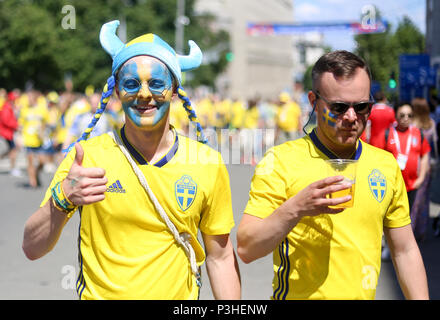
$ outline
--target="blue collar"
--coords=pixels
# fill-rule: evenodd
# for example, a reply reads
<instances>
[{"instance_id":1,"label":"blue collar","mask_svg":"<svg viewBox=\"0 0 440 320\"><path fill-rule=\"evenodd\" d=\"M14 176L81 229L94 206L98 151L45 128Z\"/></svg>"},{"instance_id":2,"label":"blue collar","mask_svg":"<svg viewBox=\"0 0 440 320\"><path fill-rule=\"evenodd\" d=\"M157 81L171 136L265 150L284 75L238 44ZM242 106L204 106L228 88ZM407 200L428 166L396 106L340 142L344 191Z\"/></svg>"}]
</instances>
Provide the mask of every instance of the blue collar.
<instances>
[{"instance_id":1,"label":"blue collar","mask_svg":"<svg viewBox=\"0 0 440 320\"><path fill-rule=\"evenodd\" d=\"M316 129L314 129L309 135L312 141L316 148L317 148L323 153L330 159L338 159L339 157L337 156L324 145L319 139L316 134ZM351 158L352 159L357 161L360 157L362 152L362 144L360 138L358 141L358 145L355 152Z\"/></svg>"},{"instance_id":2,"label":"blue collar","mask_svg":"<svg viewBox=\"0 0 440 320\"><path fill-rule=\"evenodd\" d=\"M147 165L149 164L141 154L131 145L126 137L125 132L125 124L121 129L120 131L122 140L124 144L134 159L141 165ZM153 165L157 167L162 167L170 161L177 151L179 143L178 142L178 136L177 132L173 129L175 136L175 140L173 145L165 156L155 163Z\"/></svg>"}]
</instances>

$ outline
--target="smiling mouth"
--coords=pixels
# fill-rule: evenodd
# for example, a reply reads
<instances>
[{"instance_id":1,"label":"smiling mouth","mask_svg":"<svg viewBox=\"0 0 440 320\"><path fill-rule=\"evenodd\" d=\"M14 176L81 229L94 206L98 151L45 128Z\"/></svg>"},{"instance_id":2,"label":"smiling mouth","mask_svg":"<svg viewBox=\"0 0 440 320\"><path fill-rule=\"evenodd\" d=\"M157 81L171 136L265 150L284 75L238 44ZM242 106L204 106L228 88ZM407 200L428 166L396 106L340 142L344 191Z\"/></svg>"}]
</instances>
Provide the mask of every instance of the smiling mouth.
<instances>
[{"instance_id":1,"label":"smiling mouth","mask_svg":"<svg viewBox=\"0 0 440 320\"><path fill-rule=\"evenodd\" d=\"M140 113L146 113L150 111L152 111L158 109L156 105L150 105L152 104L147 105L137 105L132 107Z\"/></svg>"}]
</instances>

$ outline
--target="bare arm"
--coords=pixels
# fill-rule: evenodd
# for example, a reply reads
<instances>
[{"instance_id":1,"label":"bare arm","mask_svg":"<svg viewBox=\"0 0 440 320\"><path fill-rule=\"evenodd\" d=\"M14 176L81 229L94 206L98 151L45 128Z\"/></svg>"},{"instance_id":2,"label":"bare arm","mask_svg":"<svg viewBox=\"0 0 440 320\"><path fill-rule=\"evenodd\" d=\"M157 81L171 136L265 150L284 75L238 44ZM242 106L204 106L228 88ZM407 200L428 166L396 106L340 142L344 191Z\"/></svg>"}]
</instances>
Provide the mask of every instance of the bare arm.
<instances>
[{"instance_id":1,"label":"bare arm","mask_svg":"<svg viewBox=\"0 0 440 320\"><path fill-rule=\"evenodd\" d=\"M429 169L429 153L427 153L421 158L420 163L420 170L419 175L414 183L414 188L417 189L420 187L425 179L427 173Z\"/></svg>"},{"instance_id":2,"label":"bare arm","mask_svg":"<svg viewBox=\"0 0 440 320\"><path fill-rule=\"evenodd\" d=\"M64 212L60 211L54 207L51 199L49 199L44 206L38 209L28 220L25 225L24 237L22 247L25 254L28 259L33 260L37 259L43 256L47 253L52 250L58 240L62 230L68 219L66 214Z\"/></svg>"},{"instance_id":3,"label":"bare arm","mask_svg":"<svg viewBox=\"0 0 440 320\"><path fill-rule=\"evenodd\" d=\"M349 188L350 184L333 184L343 180L343 176L330 177L314 182L294 196L286 201L269 216L263 219L250 215L245 213L239 226L237 234L237 250L240 257L245 263L249 263L257 259L265 256L273 251L299 221L305 216L315 216L324 213L334 214L342 212L344 209L335 209L328 207L349 201L352 196L347 196L339 198L327 199L327 194L340 190Z\"/></svg>"},{"instance_id":4,"label":"bare arm","mask_svg":"<svg viewBox=\"0 0 440 320\"><path fill-rule=\"evenodd\" d=\"M385 228L384 231L390 250L397 277L403 293L406 299L429 299L429 295L425 268L423 262L420 252L412 231L411 224L400 228Z\"/></svg>"},{"instance_id":5,"label":"bare arm","mask_svg":"<svg viewBox=\"0 0 440 320\"><path fill-rule=\"evenodd\" d=\"M241 282L238 264L229 234L221 235L207 235L202 233L203 238L207 254L206 263L207 271L213 293L215 299L226 300L233 300L241 298Z\"/></svg>"}]
</instances>

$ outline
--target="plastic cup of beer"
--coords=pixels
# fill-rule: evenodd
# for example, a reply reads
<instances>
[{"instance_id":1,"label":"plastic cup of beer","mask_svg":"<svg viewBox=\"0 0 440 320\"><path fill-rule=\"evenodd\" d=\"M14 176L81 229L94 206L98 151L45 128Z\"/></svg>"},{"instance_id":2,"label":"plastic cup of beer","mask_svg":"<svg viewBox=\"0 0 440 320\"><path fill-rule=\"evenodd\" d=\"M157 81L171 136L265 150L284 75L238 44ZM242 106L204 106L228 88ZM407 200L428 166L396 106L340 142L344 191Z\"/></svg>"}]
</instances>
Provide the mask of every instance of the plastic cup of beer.
<instances>
[{"instance_id":1,"label":"plastic cup of beer","mask_svg":"<svg viewBox=\"0 0 440 320\"><path fill-rule=\"evenodd\" d=\"M346 183L350 183L351 187L343 190L337 191L328 195L329 198L338 198L346 196L351 194L351 200L331 207L334 208L349 208L353 206L355 193L356 174L357 164L357 160L345 159L332 159L326 160L327 166L327 170L328 176L344 176L344 180L337 183L339 184Z\"/></svg>"}]
</instances>

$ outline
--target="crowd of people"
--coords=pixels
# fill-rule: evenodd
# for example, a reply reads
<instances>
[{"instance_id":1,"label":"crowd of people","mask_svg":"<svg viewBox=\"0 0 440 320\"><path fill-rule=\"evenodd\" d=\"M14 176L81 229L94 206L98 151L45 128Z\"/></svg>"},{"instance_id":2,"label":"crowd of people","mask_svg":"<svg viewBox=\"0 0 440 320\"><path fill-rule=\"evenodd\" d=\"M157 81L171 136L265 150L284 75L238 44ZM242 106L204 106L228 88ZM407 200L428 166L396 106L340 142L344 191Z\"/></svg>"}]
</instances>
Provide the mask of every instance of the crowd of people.
<instances>
[{"instance_id":1,"label":"crowd of people","mask_svg":"<svg viewBox=\"0 0 440 320\"><path fill-rule=\"evenodd\" d=\"M7 143L6 152L1 156L10 158L10 174L20 177L24 174L17 166L17 153L24 152L27 164L28 186L34 188L41 186L40 173L43 168L53 172L59 164L63 157L63 150L72 142L76 140L84 128L85 119L87 115L93 114L99 102L99 95L90 91L85 94L79 94L68 91L60 94L54 91L44 94L37 90L29 90L22 92L18 89L8 92L4 89L0 89L0 120L1 135ZM99 135L118 125L118 104L112 102L103 120L92 135Z\"/></svg>"},{"instance_id":2,"label":"crowd of people","mask_svg":"<svg viewBox=\"0 0 440 320\"><path fill-rule=\"evenodd\" d=\"M214 296L218 299L238 299L241 295L241 281L230 233L234 223L228 174L220 154L204 144L209 142L204 133L210 128L222 139L221 130L227 130L240 138L240 143L255 145L258 129L274 129L273 141L259 139L272 150L253 162L261 170L271 160L273 169L262 174L256 169L251 185L248 202L237 230L237 253L244 262L248 263L274 252L273 299L338 298L373 299L379 274L383 235L388 245L382 251L382 259L392 258L405 297L409 299L425 299L429 297L423 261L416 243L425 240L429 221L429 202L439 200L432 192L439 174L438 108L430 108L428 101L422 98L390 106L382 92L377 92L374 100L370 100L370 73L367 65L360 57L345 51L335 51L322 56L314 66L313 89L300 97L284 92L270 102L257 99L246 101L224 99L214 95L195 95L192 104L181 86L181 72L200 66L201 57L194 45L186 60L172 56L163 62L158 53L170 49L155 35L143 36L123 48L125 55L118 55L120 41L113 35L115 24L111 22L103 26L103 47L114 58L112 75L101 93L89 87L84 94L12 90L0 90L0 133L6 142L12 175L20 175L16 163L18 151L25 151L29 188L41 187L39 176L44 166L52 165L56 172L40 206L26 222L22 248L30 260L41 258L54 247L67 220L81 207L80 252L80 275L76 286L80 299L147 298L166 297L196 299L201 285L199 267L205 260ZM357 203L372 203L368 206L336 207L351 200L351 195L332 198L331 193L351 188L340 176L323 177L326 159L350 159L359 163L356 186ZM201 151L207 159L189 159L185 152L189 146ZM162 267L162 256L174 262L165 273ZM191 123L197 130L196 141L189 139ZM158 273L155 279L168 285L163 286L151 281L150 272ZM440 224L434 219L435 236L440 236ZM171 232L164 239L162 221ZM196 238L200 228L205 250ZM145 190L151 203L139 196ZM85 142L84 133L96 138ZM155 46L134 45L146 42ZM115 197L125 193L125 200ZM180 245L170 248L171 241ZM103 240L110 233L113 239ZM153 189L146 181L146 174Z\"/></svg>"},{"instance_id":3,"label":"crowd of people","mask_svg":"<svg viewBox=\"0 0 440 320\"><path fill-rule=\"evenodd\" d=\"M89 86L84 93L73 93L68 91L60 93L53 91L45 93L35 90L30 90L22 92L18 89L8 92L4 89L0 89L0 110L3 110L0 134L7 144L6 150L2 157L10 157L10 173L15 176L22 176L23 172L15 165L18 152L25 152L27 161L27 172L30 187L40 187L39 175L42 169L51 172L58 166L63 157L63 150L78 139L92 119L99 105L101 92L94 92L93 87ZM302 125L308 116L309 109L301 101L297 101L286 90L272 100L252 99L246 101L235 99L221 98L215 94L197 93L193 101L198 117L203 128L214 130L217 134L215 144L221 144L221 130L226 128L244 149L249 150L256 144L261 143L260 149L267 149L276 144L302 136ZM121 102L112 96L102 117L91 133L91 137L122 127L124 118ZM170 109L170 122L180 134L190 135L190 122L179 100L175 97L172 101ZM265 139L255 133L255 129L273 129L274 134ZM256 164L259 159L251 154L249 159L245 154L241 160L247 164Z\"/></svg>"},{"instance_id":4,"label":"crowd of people","mask_svg":"<svg viewBox=\"0 0 440 320\"><path fill-rule=\"evenodd\" d=\"M78 139L93 117L99 104L100 92L95 92L90 85L83 94L68 92L59 93L52 91L45 94L36 90L21 92L18 88L9 92L0 88L0 132L6 147L1 157L10 159L10 174L17 177L22 177L24 173L17 167L17 156L20 151L26 154L28 183L29 187L39 187L41 183L39 176L42 169L53 172L64 157L63 150ZM429 201L440 203L440 197L433 188L433 181L439 177L439 153L440 107L435 98L431 101L418 97L409 102L401 102L394 106L388 102L384 93L380 91L374 94L375 101L364 132L361 137L362 140L392 153L401 167L407 190L414 230L417 239L421 241L426 237L430 213ZM219 131L226 128L240 144L242 149L249 150L258 143L266 150L285 141L294 140L304 135L303 128L310 116L311 109L301 94L291 94L286 91L282 92L272 100L252 99L247 101L223 98L213 94L201 94L196 91L194 102L201 125L205 128L210 128L218 133L218 140L223 139ZM103 116L91 133L92 137L121 127L123 123L123 111L120 101L112 97ZM190 122L178 99L173 99L170 108L170 122L180 134L189 136ZM268 140L255 133L255 129L273 129L274 134ZM242 163L255 165L262 158L254 158L252 152L249 159L245 153L241 155ZM440 236L440 225L438 218L434 218L433 227L436 236ZM385 247L384 258L388 257L388 252ZM311 124L311 128L316 124L313 120Z\"/></svg>"}]
</instances>

